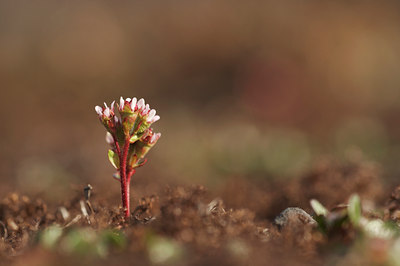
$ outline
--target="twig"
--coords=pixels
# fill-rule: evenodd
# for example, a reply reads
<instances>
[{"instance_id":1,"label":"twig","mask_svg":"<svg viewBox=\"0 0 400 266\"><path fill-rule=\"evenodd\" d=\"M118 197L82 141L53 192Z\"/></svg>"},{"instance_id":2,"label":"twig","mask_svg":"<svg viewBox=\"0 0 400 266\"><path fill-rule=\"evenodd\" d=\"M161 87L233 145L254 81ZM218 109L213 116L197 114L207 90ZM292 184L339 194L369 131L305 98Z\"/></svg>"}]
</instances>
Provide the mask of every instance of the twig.
<instances>
[{"instance_id":1,"label":"twig","mask_svg":"<svg viewBox=\"0 0 400 266\"><path fill-rule=\"evenodd\" d=\"M85 204L83 200L80 200L80 203L81 211L83 215L86 219L88 223L88 224L92 224L91 223L87 210L85 206Z\"/></svg>"},{"instance_id":2,"label":"twig","mask_svg":"<svg viewBox=\"0 0 400 266\"><path fill-rule=\"evenodd\" d=\"M84 189L84 192L86 203L88 207L91 214L94 213L92 206L90 202L91 190L92 192L93 188L89 183Z\"/></svg>"},{"instance_id":3,"label":"twig","mask_svg":"<svg viewBox=\"0 0 400 266\"><path fill-rule=\"evenodd\" d=\"M82 217L79 213L76 217L75 215L75 218L65 225L64 228L66 228L78 222Z\"/></svg>"},{"instance_id":4,"label":"twig","mask_svg":"<svg viewBox=\"0 0 400 266\"><path fill-rule=\"evenodd\" d=\"M60 209L59 210L64 221L67 221L69 219L70 215L67 209L63 206L62 206L58 208Z\"/></svg>"},{"instance_id":5,"label":"twig","mask_svg":"<svg viewBox=\"0 0 400 266\"><path fill-rule=\"evenodd\" d=\"M0 224L3 228L3 234L2 238L3 240L7 239L8 235L8 233L7 229L5 225L1 220L0 223Z\"/></svg>"}]
</instances>

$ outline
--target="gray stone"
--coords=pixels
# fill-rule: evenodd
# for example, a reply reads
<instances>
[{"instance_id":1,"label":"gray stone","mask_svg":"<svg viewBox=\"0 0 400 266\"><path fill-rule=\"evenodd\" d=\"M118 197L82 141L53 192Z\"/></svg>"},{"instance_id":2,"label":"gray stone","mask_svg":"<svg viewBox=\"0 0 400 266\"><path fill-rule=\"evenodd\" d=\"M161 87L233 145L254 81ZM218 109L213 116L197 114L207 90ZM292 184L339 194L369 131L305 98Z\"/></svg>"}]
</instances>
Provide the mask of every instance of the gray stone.
<instances>
[{"instance_id":1,"label":"gray stone","mask_svg":"<svg viewBox=\"0 0 400 266\"><path fill-rule=\"evenodd\" d=\"M292 226L296 226L300 225L302 226L307 225L316 226L317 222L306 212L302 209L297 207L288 207L277 216L274 221L280 230L281 229L289 225Z\"/></svg>"}]
</instances>

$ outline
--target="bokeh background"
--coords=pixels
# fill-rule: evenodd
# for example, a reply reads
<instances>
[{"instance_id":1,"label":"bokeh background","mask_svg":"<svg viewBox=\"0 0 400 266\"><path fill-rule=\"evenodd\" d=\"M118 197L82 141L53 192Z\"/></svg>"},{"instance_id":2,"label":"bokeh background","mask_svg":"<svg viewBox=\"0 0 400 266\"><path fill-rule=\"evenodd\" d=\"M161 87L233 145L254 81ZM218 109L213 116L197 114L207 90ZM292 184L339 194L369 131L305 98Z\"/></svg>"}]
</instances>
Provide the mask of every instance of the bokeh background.
<instances>
[{"instance_id":1,"label":"bokeh background","mask_svg":"<svg viewBox=\"0 0 400 266\"><path fill-rule=\"evenodd\" d=\"M396 1L208 1L0 1L0 86L1 90L0 157L0 195L16 190L59 200L87 183L119 193L119 186L111 177L113 170L107 159L104 138L105 133L94 111L96 105L123 97L143 97L162 117L153 127L162 133L162 138L150 153L148 164L137 172L132 182L165 184L178 183L198 183L213 188L221 186L233 178L246 178L250 180L295 178L306 172L315 161L326 155L345 160L349 157L361 157L381 163L384 170L382 178L388 182L396 182L400 172L400 74L400 4Z\"/></svg>"}]
</instances>

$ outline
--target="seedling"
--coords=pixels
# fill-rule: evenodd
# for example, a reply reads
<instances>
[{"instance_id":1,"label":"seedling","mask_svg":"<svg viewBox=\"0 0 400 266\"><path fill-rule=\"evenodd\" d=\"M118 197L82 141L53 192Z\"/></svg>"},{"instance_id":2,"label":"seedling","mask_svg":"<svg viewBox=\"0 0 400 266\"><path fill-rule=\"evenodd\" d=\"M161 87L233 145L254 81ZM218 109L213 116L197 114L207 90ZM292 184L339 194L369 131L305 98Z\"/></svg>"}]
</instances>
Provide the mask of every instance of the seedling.
<instances>
[{"instance_id":1,"label":"seedling","mask_svg":"<svg viewBox=\"0 0 400 266\"><path fill-rule=\"evenodd\" d=\"M327 235L332 235L339 230L348 230L349 226L368 237L384 239L390 239L399 234L399 230L398 226L389 221L386 222L378 218L373 218L373 219L363 216L361 202L360 198L357 194L353 194L350 198L348 204L340 206L334 210L329 211L320 203L313 198L310 203L316 215L315 219L321 232Z\"/></svg>"},{"instance_id":2,"label":"seedling","mask_svg":"<svg viewBox=\"0 0 400 266\"><path fill-rule=\"evenodd\" d=\"M162 134L154 133L151 125L160 119L160 116L156 115L156 110L150 108L143 98L139 100L135 98L128 98L124 99L121 97L117 107L119 115L114 111L115 101L108 107L105 102L104 107L96 106L95 110L98 115L101 122L105 127L107 131L106 136L106 142L112 147L108 152L108 157L110 162L118 171L112 176L119 181L121 186L122 206L124 210L124 216L129 219L130 213L130 206L129 202L130 188L130 181L137 168L143 166L148 160L144 158L148 152L156 143Z\"/></svg>"}]
</instances>

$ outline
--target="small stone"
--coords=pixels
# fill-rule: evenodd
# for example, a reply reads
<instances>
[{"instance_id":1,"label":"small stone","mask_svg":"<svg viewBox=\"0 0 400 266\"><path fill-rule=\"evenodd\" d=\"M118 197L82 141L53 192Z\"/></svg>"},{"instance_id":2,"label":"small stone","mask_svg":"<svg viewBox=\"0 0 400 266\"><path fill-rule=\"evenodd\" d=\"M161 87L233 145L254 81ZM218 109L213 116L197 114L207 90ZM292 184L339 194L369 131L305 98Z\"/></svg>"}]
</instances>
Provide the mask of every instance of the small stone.
<instances>
[{"instance_id":1,"label":"small stone","mask_svg":"<svg viewBox=\"0 0 400 266\"><path fill-rule=\"evenodd\" d=\"M274 221L277 226L281 229L289 225L291 226L302 225L309 225L316 226L317 224L315 220L306 212L302 209L297 207L289 207L283 211L276 217Z\"/></svg>"},{"instance_id":2,"label":"small stone","mask_svg":"<svg viewBox=\"0 0 400 266\"><path fill-rule=\"evenodd\" d=\"M19 228L17 224L15 223L13 219L10 218L8 219L7 220L8 229L11 231L17 231Z\"/></svg>"}]
</instances>

